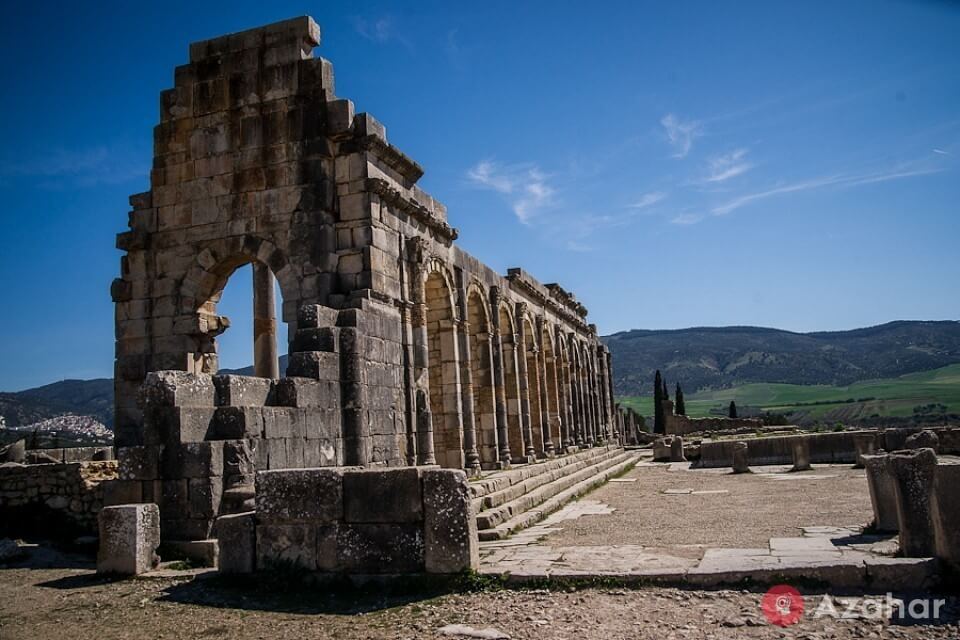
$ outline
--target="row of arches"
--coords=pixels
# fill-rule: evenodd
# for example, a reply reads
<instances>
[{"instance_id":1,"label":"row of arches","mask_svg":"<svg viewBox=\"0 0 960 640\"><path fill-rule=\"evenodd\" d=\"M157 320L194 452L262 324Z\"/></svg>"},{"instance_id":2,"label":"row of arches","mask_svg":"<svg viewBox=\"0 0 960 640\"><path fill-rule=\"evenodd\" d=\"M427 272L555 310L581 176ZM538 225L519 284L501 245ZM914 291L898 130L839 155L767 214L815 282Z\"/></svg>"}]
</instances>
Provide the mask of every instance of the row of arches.
<instances>
[{"instance_id":1,"label":"row of arches","mask_svg":"<svg viewBox=\"0 0 960 640\"><path fill-rule=\"evenodd\" d=\"M574 446L586 446L609 440L617 436L609 384L609 354L601 345L531 312L528 303L507 301L497 286L485 291L480 282L457 283L440 260L428 262L415 303L422 305L420 339L424 344L425 361L421 363L419 391L430 399L418 405L418 424L430 426L432 436L423 441L418 461L450 468L488 468L550 456Z\"/></svg>"}]
</instances>

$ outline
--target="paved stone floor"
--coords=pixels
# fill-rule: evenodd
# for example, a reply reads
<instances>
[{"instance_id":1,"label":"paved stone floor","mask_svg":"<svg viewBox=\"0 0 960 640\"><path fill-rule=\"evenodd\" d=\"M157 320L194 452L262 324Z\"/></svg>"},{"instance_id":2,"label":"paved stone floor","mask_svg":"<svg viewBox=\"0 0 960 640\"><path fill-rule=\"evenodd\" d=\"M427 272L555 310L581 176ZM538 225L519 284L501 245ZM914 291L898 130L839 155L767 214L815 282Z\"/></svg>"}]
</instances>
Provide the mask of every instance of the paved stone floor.
<instances>
[{"instance_id":1,"label":"paved stone floor","mask_svg":"<svg viewBox=\"0 0 960 640\"><path fill-rule=\"evenodd\" d=\"M481 543L482 572L510 575L518 579L546 576L611 576L640 577L705 585L747 577L762 579L764 575L788 575L852 585L888 580L894 586L922 586L936 570L932 560L894 558L897 548L895 537L863 534L862 527L872 518L864 472L844 465L822 466L808 472L792 473L784 466L757 467L752 474L734 476L724 469L694 470L687 464L663 464L644 461L630 473L553 514L540 523L505 540Z\"/></svg>"}]
</instances>

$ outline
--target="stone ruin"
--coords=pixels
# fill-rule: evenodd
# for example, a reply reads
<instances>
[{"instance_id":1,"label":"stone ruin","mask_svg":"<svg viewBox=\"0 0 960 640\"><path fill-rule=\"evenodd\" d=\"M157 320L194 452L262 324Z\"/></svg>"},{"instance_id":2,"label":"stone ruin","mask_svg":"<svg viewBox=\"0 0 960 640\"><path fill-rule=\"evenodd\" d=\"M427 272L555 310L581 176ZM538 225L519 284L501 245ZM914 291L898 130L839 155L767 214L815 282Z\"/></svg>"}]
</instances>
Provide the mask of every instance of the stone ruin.
<instances>
[{"instance_id":1,"label":"stone ruin","mask_svg":"<svg viewBox=\"0 0 960 640\"><path fill-rule=\"evenodd\" d=\"M120 479L111 492L111 503L157 503L164 541L205 540L215 535L216 518L262 508L254 497L260 473L303 468L437 466L475 474L620 440L623 418L613 405L610 353L586 319L587 309L559 284L542 284L518 267L499 274L459 248L444 206L416 185L424 169L388 141L384 125L335 94L332 63L312 54L320 42L320 28L310 17L302 17L190 45L190 62L175 69L174 87L161 93L150 190L130 197L129 229L117 236L122 272L110 288L116 307L115 419ZM233 271L248 263L253 266L254 376L218 375L217 337L231 326L216 306ZM282 296L282 318L288 329L288 367L279 372L274 292L277 283ZM392 499L389 492L363 499Z\"/></svg>"}]
</instances>

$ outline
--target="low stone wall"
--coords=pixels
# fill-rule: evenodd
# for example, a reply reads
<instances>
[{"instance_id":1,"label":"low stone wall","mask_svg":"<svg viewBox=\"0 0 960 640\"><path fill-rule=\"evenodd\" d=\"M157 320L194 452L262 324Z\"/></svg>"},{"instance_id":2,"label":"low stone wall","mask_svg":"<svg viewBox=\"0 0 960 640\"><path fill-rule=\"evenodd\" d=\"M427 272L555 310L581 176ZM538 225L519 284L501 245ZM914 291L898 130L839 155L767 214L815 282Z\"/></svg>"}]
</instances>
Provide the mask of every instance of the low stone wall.
<instances>
[{"instance_id":1,"label":"low stone wall","mask_svg":"<svg viewBox=\"0 0 960 640\"><path fill-rule=\"evenodd\" d=\"M904 448L907 437L922 429L890 429L882 430L847 431L752 438L744 438L737 440L748 444L748 459L750 465L792 464L792 440L796 438L807 438L810 448L810 460L813 464L840 463L857 463L856 437L874 437L874 450L894 451ZM735 440L703 441L700 448L700 466L706 468L727 467L731 465ZM933 430L940 439L939 454L960 454L960 429L942 428Z\"/></svg>"},{"instance_id":2,"label":"low stone wall","mask_svg":"<svg viewBox=\"0 0 960 640\"><path fill-rule=\"evenodd\" d=\"M664 415L665 435L685 435L698 432L706 432L723 431L737 429L749 429L758 430L763 428L763 422L755 418L735 418L715 417L693 418L683 415Z\"/></svg>"},{"instance_id":3,"label":"low stone wall","mask_svg":"<svg viewBox=\"0 0 960 640\"><path fill-rule=\"evenodd\" d=\"M117 477L117 464L114 460L55 464L13 465L0 467L0 529L9 534L25 533L38 533L46 535L70 535L84 533L97 533L97 517L103 505L104 482Z\"/></svg>"},{"instance_id":4,"label":"low stone wall","mask_svg":"<svg viewBox=\"0 0 960 640\"><path fill-rule=\"evenodd\" d=\"M115 459L114 450L113 446L90 446L86 447L77 447L42 449L31 449L26 452L28 459L31 454L37 454L51 457L60 462L65 463L87 461L102 461Z\"/></svg>"},{"instance_id":5,"label":"low stone wall","mask_svg":"<svg viewBox=\"0 0 960 640\"><path fill-rule=\"evenodd\" d=\"M451 573L478 567L478 538L466 474L459 470L414 467L379 470L351 468L327 468L263 471L256 474L256 512L222 517L217 521L222 572L241 572L295 567L302 570L360 575L372 574Z\"/></svg>"}]
</instances>

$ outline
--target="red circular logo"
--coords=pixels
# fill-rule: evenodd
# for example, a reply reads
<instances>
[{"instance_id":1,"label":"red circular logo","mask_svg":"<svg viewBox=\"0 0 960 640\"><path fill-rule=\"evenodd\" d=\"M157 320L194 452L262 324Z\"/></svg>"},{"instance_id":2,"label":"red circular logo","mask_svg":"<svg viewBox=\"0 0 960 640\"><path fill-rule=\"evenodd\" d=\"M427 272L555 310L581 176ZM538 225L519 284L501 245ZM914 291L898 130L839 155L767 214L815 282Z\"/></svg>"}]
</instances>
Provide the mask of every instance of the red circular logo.
<instances>
[{"instance_id":1,"label":"red circular logo","mask_svg":"<svg viewBox=\"0 0 960 640\"><path fill-rule=\"evenodd\" d=\"M761 601L761 607L765 616L770 623L778 626L785 627L795 624L799 621L804 611L804 601L798 590L788 585L776 585L766 592Z\"/></svg>"}]
</instances>

